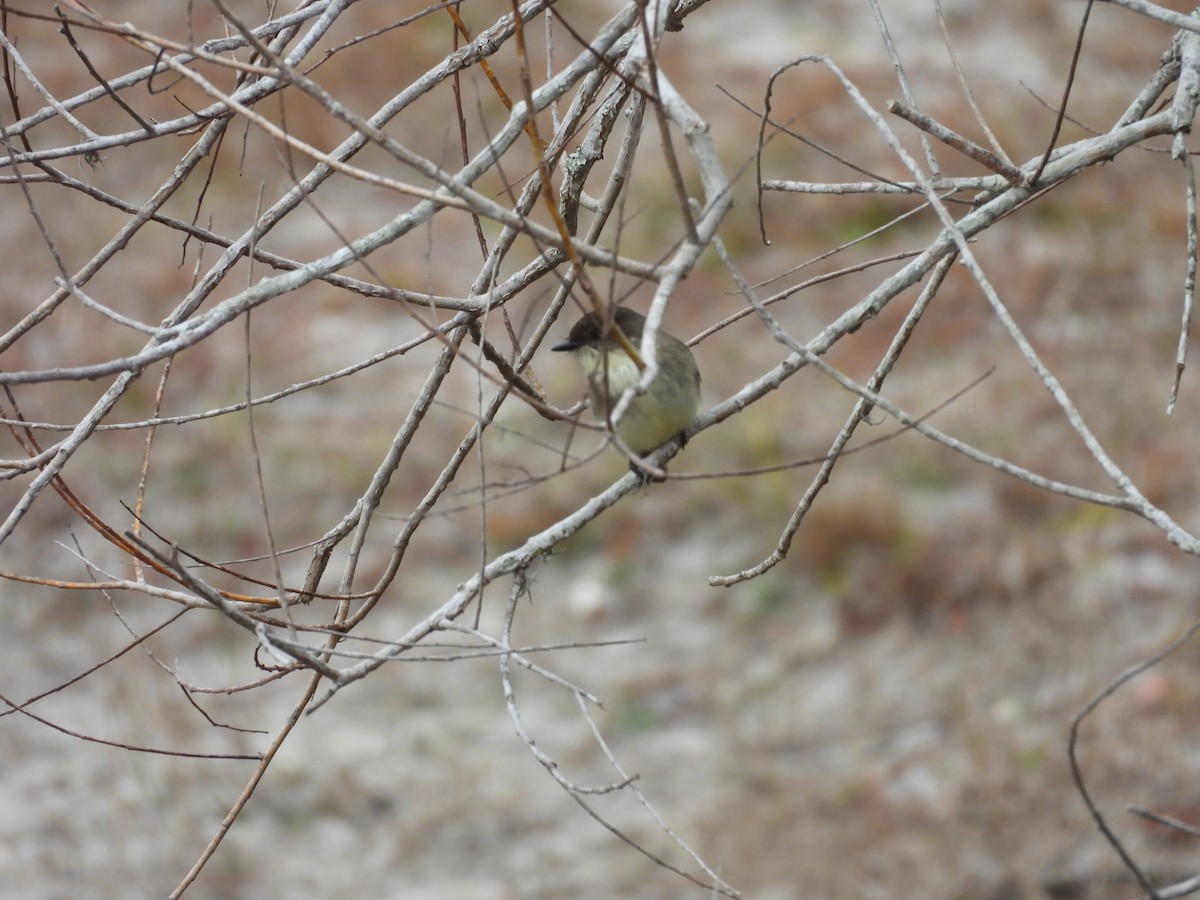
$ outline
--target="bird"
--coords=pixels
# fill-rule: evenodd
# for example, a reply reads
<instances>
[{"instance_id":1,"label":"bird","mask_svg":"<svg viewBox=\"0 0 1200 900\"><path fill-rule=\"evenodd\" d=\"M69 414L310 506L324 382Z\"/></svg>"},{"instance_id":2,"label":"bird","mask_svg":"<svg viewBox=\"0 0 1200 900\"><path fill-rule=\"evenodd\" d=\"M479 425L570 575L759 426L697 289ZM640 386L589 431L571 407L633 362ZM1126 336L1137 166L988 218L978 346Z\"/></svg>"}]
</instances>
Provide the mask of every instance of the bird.
<instances>
[{"instance_id":1,"label":"bird","mask_svg":"<svg viewBox=\"0 0 1200 900\"><path fill-rule=\"evenodd\" d=\"M616 435L635 454L644 455L682 433L695 417L699 406L701 378L695 358L690 349L678 338L661 330L657 333L656 348L658 372L643 394L635 394L615 426ZM552 347L556 352L571 352L588 378L588 394L593 416L606 421L624 392L640 383L642 373L611 332L610 327L618 327L632 346L639 350L647 318L632 309L618 306L613 309L610 318L594 311L585 314L571 327L567 340Z\"/></svg>"}]
</instances>

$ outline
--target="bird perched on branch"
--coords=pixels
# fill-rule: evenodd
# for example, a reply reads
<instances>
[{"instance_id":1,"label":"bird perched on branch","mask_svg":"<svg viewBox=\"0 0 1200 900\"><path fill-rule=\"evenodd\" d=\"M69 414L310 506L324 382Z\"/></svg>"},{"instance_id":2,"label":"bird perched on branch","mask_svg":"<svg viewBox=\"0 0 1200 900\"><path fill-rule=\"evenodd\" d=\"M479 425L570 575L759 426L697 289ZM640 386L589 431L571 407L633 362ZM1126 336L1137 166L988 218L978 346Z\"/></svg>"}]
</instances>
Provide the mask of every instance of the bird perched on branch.
<instances>
[{"instance_id":1,"label":"bird perched on branch","mask_svg":"<svg viewBox=\"0 0 1200 900\"><path fill-rule=\"evenodd\" d=\"M700 401L700 375L693 353L680 339L660 330L656 338L657 374L644 393L634 395L615 427L616 435L635 453L644 455L682 432L695 417ZM635 350L639 350L646 321L643 315L624 307L615 307L609 320L594 312L588 312L573 325L566 340L554 346L551 350L571 352L587 376L589 383L588 395L593 415L606 421L624 392L640 383L642 372L610 329L618 328Z\"/></svg>"}]
</instances>

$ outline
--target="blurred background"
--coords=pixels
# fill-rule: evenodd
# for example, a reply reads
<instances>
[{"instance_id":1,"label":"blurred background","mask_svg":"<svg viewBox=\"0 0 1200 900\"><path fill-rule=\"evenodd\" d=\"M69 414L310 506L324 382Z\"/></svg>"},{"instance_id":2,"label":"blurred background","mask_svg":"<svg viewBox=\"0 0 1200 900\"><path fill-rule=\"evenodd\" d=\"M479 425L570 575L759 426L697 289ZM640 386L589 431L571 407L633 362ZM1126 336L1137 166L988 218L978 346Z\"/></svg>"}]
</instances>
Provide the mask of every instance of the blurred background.
<instances>
[{"instance_id":1,"label":"blurred background","mask_svg":"<svg viewBox=\"0 0 1200 900\"><path fill-rule=\"evenodd\" d=\"M609 749L674 833L746 897L1128 898L1138 887L1101 836L1072 783L1065 746L1072 718L1120 673L1178 638L1195 621L1196 563L1145 520L1041 492L908 432L845 457L800 529L785 562L728 590L707 584L769 556L817 467L813 464L737 478L739 470L822 458L856 399L809 368L756 404L694 438L669 467L674 479L628 496L533 567L512 639L521 646L619 642L529 655L605 703L591 713ZM345 690L297 726L188 896L475 898L701 897L710 893L639 854L575 805L522 744L505 707L495 656L462 661L400 660ZM303 693L301 676L227 694L260 678L251 637L218 615L193 611L130 650L132 638L166 623L180 608L138 593L70 590L0 581L0 692L11 704L65 686L0 724L0 883L9 897L166 896L194 864L245 786L254 762L144 753L89 742L46 725L131 746L200 754L259 754ZM1174 373L1187 256L1183 174L1165 137L1072 179L979 237L973 248L1002 298L1113 458L1153 502L1194 532L1200 384L1188 368L1174 415L1163 412ZM254 410L254 450L245 411L158 427L146 477L144 521L167 542L270 582L255 452L278 548L305 547L351 510L406 417L442 345L434 341ZM928 212L826 257L916 205L893 195L766 194L762 243L753 173L759 114L772 71L804 54L828 54L879 111L901 92L867 5L713 0L667 34L657 64L711 127L735 193L720 235L742 271L767 294L820 275L926 245L938 232ZM392 640L435 609L482 564L576 509L626 471L615 450L570 467L602 441L510 398L437 511L423 525L362 635ZM920 110L982 143L946 45L952 47L989 126L1017 164L1046 150L1085 4L1030 0L944 3L945 37L933 2L881 2ZM1113 490L960 265L954 267L885 388L893 402L922 415L991 373L929 420L939 429L1046 476L1098 490ZM1129 814L1132 805L1200 823L1195 722L1200 651L1190 644L1118 691L1081 728L1081 760L1097 803L1143 866L1163 884L1195 875L1196 840ZM407 304L312 283L178 355L162 390L161 416L194 416L353 366L423 335ZM34 176L24 189L6 177L0 229L0 323L7 332L53 291L58 269L29 204L74 273L128 220L128 213ZM454 50L452 24L439 10L378 34L420 4L355 3L310 58L314 79L355 112L367 116ZM239 235L312 164L240 122L162 211L224 235ZM1157 69L1173 30L1113 5L1093 9L1060 145L1109 129ZM454 368L385 496L359 566L357 590L381 577L395 536L475 420L481 382L469 365ZM159 226L144 229L87 284L88 293L121 313L158 324L220 253ZM876 174L905 181L906 172L828 71L811 64L780 77L771 99L774 120ZM130 576L129 560L47 491L0 548L4 572L74 582ZM482 262L471 221L461 214L416 230L345 273L419 292L466 297ZM390 220L418 201L343 175L264 238L261 249L309 261ZM576 785L620 782L571 693L524 670L513 678L525 730ZM3 350L4 371L84 365L138 352L147 337L70 303ZM63 472L71 491L118 531L131 527L148 429L97 432ZM633 258L658 261L679 238L679 210L652 127L613 242ZM196 139L184 135L105 149L99 161L53 160L70 177L133 203L145 202ZM697 344L707 409L786 356L752 316ZM47 91L62 100L95 86L53 22L9 15L0 25ZM795 337L809 339L901 265L894 261L816 284L772 308ZM687 339L747 305L711 249L671 300L666 327ZM215 8L206 3L93 2L97 14L187 45L226 33ZM112 380L20 385L13 395L44 447L82 417ZM388 124L388 134L451 171L462 163L448 84ZM704 881L704 876L627 790L593 798L596 809L633 841ZM869 378L916 294L912 292L834 347L826 358L853 379ZM763 177L838 182L863 177L799 140L778 134L763 150ZM255 109L324 151L346 138L347 127L294 90ZM213 101L169 73L129 90L140 112L163 122ZM476 66L462 73L462 107L477 149L507 115ZM154 60L111 33L74 29L91 62L108 79ZM552 403L567 408L584 394L572 361L540 351L531 368ZM138 422L154 414L161 365L126 393L106 423ZM548 307L556 282L526 289L506 306L517 334L525 337ZM612 0L561 8L578 33L590 36L622 6ZM103 99L77 111L84 124L105 135L135 127ZM213 305L271 273L242 260L208 302ZM35 148L68 146L80 138L59 118L28 132ZM602 289L644 312L653 288L621 275ZM460 6L475 34L504 14L509 4L481 0ZM482 628L497 634L508 586L493 585L482 598ZM520 62L508 45L488 61L516 97ZM355 165L409 180L381 150L366 149ZM986 175L979 165L938 147L946 175ZM312 551L281 557L286 582L300 583ZM28 476L0 483L5 515L28 488ZM555 26L555 66L575 57L579 44ZM501 170L514 185L533 167L526 147ZM875 416L856 444L899 431L893 419ZM45 103L16 74L22 117ZM535 21L530 55L545 69L545 24ZM505 275L538 254L530 241L516 246ZM480 189L511 206L505 182L495 173ZM204 568L213 585L245 591L245 581ZM889 120L911 153L920 151L911 127ZM549 338L561 341L577 311L568 306ZM173 676L207 693L190 704ZM259 4L230 5L256 23ZM229 88L228 72L195 66ZM4 458L23 456L6 434Z\"/></svg>"}]
</instances>

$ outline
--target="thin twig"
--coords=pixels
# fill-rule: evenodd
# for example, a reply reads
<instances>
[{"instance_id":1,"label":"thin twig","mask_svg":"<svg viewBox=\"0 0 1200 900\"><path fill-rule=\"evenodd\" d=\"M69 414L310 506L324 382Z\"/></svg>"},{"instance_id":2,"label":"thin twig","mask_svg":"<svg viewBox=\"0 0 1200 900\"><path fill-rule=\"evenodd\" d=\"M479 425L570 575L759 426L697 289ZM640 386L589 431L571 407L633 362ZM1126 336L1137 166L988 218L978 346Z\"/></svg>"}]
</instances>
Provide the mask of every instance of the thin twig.
<instances>
[{"instance_id":1,"label":"thin twig","mask_svg":"<svg viewBox=\"0 0 1200 900\"><path fill-rule=\"evenodd\" d=\"M1133 859L1123 844L1110 827L1094 801L1086 784L1077 751L1080 729L1084 720L1102 703L1135 677L1155 666L1189 642L1200 630L1200 622L1195 622L1184 634L1150 657L1127 669L1096 695L1074 718L1070 727L1067 751L1073 780L1082 799L1101 833L1136 879L1149 897L1159 900L1163 897Z\"/></svg>"}]
</instances>

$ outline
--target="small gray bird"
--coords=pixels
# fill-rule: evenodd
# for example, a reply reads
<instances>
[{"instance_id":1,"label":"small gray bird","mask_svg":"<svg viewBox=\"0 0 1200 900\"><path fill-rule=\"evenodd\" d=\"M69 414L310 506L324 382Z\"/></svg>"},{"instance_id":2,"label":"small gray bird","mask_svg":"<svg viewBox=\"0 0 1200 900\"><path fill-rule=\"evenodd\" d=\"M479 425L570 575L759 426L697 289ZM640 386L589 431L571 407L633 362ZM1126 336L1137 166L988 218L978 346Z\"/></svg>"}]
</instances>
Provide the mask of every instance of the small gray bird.
<instances>
[{"instance_id":1,"label":"small gray bird","mask_svg":"<svg viewBox=\"0 0 1200 900\"><path fill-rule=\"evenodd\" d=\"M635 394L616 426L617 435L634 452L644 455L682 432L695 417L700 401L700 374L693 354L682 341L660 329L656 342L658 373L643 394ZM588 378L591 410L598 419L606 420L625 390L639 384L642 373L608 330L607 322L595 312L588 312L573 325L566 341L553 346L552 351L571 351ZM635 348L639 348L646 320L644 316L628 308L616 307L612 312L612 322Z\"/></svg>"}]
</instances>

